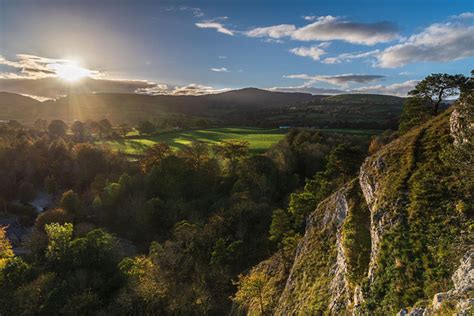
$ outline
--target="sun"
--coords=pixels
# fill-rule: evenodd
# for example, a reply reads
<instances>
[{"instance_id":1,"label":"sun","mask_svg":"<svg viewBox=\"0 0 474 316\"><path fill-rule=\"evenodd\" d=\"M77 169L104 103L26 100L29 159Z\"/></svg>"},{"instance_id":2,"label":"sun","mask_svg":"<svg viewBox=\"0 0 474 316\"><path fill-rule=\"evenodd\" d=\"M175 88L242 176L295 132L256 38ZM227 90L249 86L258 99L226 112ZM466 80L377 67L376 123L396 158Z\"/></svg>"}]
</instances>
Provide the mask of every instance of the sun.
<instances>
[{"instance_id":1,"label":"sun","mask_svg":"<svg viewBox=\"0 0 474 316\"><path fill-rule=\"evenodd\" d=\"M79 66L73 62L66 63L60 63L49 65L54 70L56 75L63 80L70 82L74 82L91 75L91 71L85 68Z\"/></svg>"}]
</instances>

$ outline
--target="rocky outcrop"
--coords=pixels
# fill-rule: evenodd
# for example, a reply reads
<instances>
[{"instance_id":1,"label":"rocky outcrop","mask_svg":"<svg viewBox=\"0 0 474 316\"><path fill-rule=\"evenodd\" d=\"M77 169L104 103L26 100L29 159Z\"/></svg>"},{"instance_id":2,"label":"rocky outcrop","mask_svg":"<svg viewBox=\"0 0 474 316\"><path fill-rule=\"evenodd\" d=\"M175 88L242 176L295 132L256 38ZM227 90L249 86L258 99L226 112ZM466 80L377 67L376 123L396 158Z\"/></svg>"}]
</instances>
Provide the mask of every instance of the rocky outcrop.
<instances>
[{"instance_id":1,"label":"rocky outcrop","mask_svg":"<svg viewBox=\"0 0 474 316\"><path fill-rule=\"evenodd\" d=\"M352 181L321 203L308 219L305 235L298 246L293 265L275 313L279 315L330 313L336 315L350 311L354 305L354 300L360 298L359 291L352 285L348 276L348 265L349 261L344 243L344 225L353 211L361 194L357 181Z\"/></svg>"},{"instance_id":2,"label":"rocky outcrop","mask_svg":"<svg viewBox=\"0 0 474 316\"><path fill-rule=\"evenodd\" d=\"M450 119L450 128L451 134L454 139L454 145L460 145L472 142L474 124L473 119L474 104L472 103L474 98L472 95L470 96L465 96L460 100L455 108L452 113Z\"/></svg>"},{"instance_id":3,"label":"rocky outcrop","mask_svg":"<svg viewBox=\"0 0 474 316\"><path fill-rule=\"evenodd\" d=\"M371 280L376 266L376 258L378 253L380 240L387 225L390 225L389 213L385 210L381 203L379 190L380 184L379 180L385 169L385 164L384 159L381 155L373 159L367 159L360 168L359 179L360 186L363 193L370 212L370 227L371 241L372 243L368 276Z\"/></svg>"},{"instance_id":4,"label":"rocky outcrop","mask_svg":"<svg viewBox=\"0 0 474 316\"><path fill-rule=\"evenodd\" d=\"M420 127L419 129L413 130L401 138L395 140L374 155L367 158L360 168L359 175L359 183L370 211L371 239L372 243L368 275L369 282L373 281L374 274L377 268L377 259L380 249L380 244L386 232L400 224L405 218L405 209L409 201L409 187L408 183L410 178L415 171L420 149L420 142L425 134L425 127Z\"/></svg>"},{"instance_id":5,"label":"rocky outcrop","mask_svg":"<svg viewBox=\"0 0 474 316\"><path fill-rule=\"evenodd\" d=\"M473 243L468 235L472 228L472 221L463 209L456 206L467 204L470 199L469 188L459 181L465 174L465 167L445 160L445 155L453 150L451 135L456 144L465 144L472 130L472 123L466 124L465 115L459 112L447 110L422 126L414 129L384 147L375 154L367 158L361 167L358 179L351 181L318 205L315 211L308 218L305 234L299 243L289 274L273 313L279 315L343 315L352 314L397 315L467 315L472 314L473 271L472 267L473 249L467 252L458 268L457 262L461 255ZM437 291L446 291L451 273L454 289L431 296ZM402 306L413 306L409 308L400 310Z\"/></svg>"}]
</instances>

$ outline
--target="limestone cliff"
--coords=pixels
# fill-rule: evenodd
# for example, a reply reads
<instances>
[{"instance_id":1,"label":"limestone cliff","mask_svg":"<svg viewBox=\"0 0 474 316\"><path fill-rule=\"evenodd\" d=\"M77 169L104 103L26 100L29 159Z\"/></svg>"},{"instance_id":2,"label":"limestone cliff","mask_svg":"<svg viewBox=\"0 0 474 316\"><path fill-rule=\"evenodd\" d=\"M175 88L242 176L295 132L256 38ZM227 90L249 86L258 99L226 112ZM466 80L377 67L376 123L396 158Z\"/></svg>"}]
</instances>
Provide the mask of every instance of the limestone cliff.
<instances>
[{"instance_id":1,"label":"limestone cliff","mask_svg":"<svg viewBox=\"0 0 474 316\"><path fill-rule=\"evenodd\" d=\"M347 251L347 244L361 243L368 238L369 230L368 221L355 223L361 218L368 216L367 208L361 207L364 203L358 183L355 179L342 188L320 204L308 220L306 232L298 247L293 265L275 313L280 315L301 314L316 314L329 311L335 315L352 308L357 300L359 290L353 282L361 272L365 274L364 267L356 269L351 264L363 263L364 259L359 257L352 259L348 257L355 254ZM356 255L366 255L368 261L370 243L365 242L366 244L352 245L361 249ZM353 240L357 236L361 240Z\"/></svg>"},{"instance_id":2,"label":"limestone cliff","mask_svg":"<svg viewBox=\"0 0 474 316\"><path fill-rule=\"evenodd\" d=\"M473 237L472 194L474 190L472 170L472 151L464 149L461 160L458 154L464 145L470 142L472 134L472 112L466 111L465 106L472 108L472 102L461 101L454 112L449 110L392 142L370 157L361 166L358 178L345 185L320 204L308 219L305 233L299 244L285 284L280 280L279 287L273 294L273 301L280 296L271 313L279 315L357 314L366 315L394 315L398 312L422 315L441 311L446 315L462 313L472 307L472 253ZM454 306L450 309L439 302L443 299Z\"/></svg>"}]
</instances>

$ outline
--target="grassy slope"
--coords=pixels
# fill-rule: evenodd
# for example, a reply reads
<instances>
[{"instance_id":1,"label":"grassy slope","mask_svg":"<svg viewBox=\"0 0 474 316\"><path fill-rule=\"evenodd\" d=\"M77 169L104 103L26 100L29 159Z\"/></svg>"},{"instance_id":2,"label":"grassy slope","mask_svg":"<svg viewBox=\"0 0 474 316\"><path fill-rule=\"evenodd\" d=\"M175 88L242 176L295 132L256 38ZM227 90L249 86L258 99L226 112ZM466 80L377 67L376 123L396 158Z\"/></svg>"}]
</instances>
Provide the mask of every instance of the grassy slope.
<instances>
[{"instance_id":1,"label":"grassy slope","mask_svg":"<svg viewBox=\"0 0 474 316\"><path fill-rule=\"evenodd\" d=\"M470 242L465 234L469 231L470 219L456 209L459 203L468 203L469 189L473 187L469 179L463 178L463 170L447 161L445 157L450 150L452 142L448 125L450 110L423 125L414 129L382 150L379 154L383 157L387 168L377 181L384 196L382 205L378 205L378 209L385 209L390 217L392 224L384 235L380 247L380 252L377 259L378 267L375 273L375 278L366 295L369 308L378 312L395 312L420 300L431 299L435 293L446 291L450 288L450 278L458 263L459 258L465 251L466 247Z\"/></svg>"}]
</instances>

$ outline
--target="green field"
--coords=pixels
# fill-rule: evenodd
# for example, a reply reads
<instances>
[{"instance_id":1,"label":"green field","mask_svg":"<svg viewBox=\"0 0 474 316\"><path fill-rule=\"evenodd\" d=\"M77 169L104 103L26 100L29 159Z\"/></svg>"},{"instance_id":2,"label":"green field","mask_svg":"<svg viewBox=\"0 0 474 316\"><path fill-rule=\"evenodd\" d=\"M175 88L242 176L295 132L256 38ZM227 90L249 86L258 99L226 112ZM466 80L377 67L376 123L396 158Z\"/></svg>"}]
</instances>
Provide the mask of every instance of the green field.
<instances>
[{"instance_id":1,"label":"green field","mask_svg":"<svg viewBox=\"0 0 474 316\"><path fill-rule=\"evenodd\" d=\"M139 154L145 149L159 142L165 142L173 148L178 149L186 146L195 141L202 141L212 145L225 141L236 140L249 142L251 152L256 153L264 152L267 149L278 142L284 137L287 130L254 128L246 127L226 127L224 128L217 128L181 131L169 132L165 132L150 136L137 137L132 135L128 138L123 140L99 142L97 142L105 147L128 154Z\"/></svg>"},{"instance_id":2,"label":"green field","mask_svg":"<svg viewBox=\"0 0 474 316\"><path fill-rule=\"evenodd\" d=\"M250 147L250 151L255 154L264 152L270 147L283 139L288 131L287 129L271 129L247 127L225 127L223 128L216 128L193 130L166 132L161 133L151 136L140 136L135 132L130 134L126 139L109 141L97 142L97 144L114 151L119 151L126 154L135 155L140 154L147 148L159 142L165 142L175 149L183 148L191 143L195 141L201 141L211 145L230 140L247 141ZM340 129L324 129L324 131L329 132L355 134L369 136L380 133L376 130Z\"/></svg>"}]
</instances>

